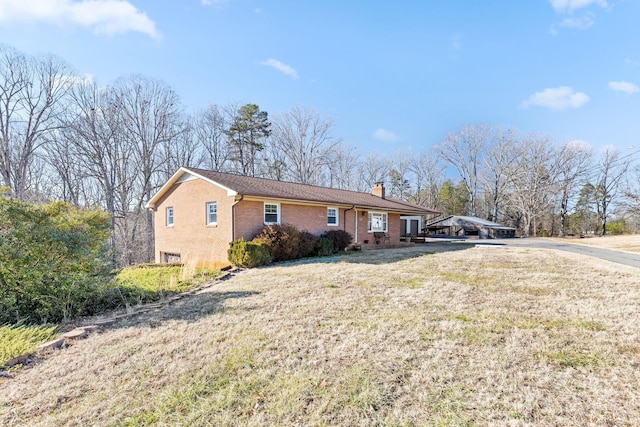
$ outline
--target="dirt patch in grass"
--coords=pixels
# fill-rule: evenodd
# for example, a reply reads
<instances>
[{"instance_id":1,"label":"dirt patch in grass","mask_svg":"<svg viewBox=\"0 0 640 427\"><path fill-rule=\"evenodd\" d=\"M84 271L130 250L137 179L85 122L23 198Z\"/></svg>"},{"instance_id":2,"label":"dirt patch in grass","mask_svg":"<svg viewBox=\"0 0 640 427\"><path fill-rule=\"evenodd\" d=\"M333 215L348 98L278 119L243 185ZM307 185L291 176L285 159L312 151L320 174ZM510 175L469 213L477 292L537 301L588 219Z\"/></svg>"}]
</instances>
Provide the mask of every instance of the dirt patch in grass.
<instances>
[{"instance_id":1,"label":"dirt patch in grass","mask_svg":"<svg viewBox=\"0 0 640 427\"><path fill-rule=\"evenodd\" d=\"M168 308L159 315L147 315L93 335L7 378L0 378L0 425L332 425L359 426L382 425L633 425L640 417L640 363L637 343L640 331L638 270L562 252L514 248L500 249L472 248L428 255L429 245L286 264L244 272L206 292Z\"/></svg>"}]
</instances>

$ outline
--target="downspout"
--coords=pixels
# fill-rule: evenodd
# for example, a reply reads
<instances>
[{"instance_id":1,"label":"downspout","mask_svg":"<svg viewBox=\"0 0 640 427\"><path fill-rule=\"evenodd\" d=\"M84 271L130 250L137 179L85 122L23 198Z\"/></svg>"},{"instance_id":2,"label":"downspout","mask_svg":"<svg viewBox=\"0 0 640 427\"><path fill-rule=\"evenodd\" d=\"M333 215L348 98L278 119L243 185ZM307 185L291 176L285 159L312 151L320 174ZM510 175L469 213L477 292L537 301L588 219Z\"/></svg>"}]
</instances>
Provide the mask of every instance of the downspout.
<instances>
[{"instance_id":1,"label":"downspout","mask_svg":"<svg viewBox=\"0 0 640 427\"><path fill-rule=\"evenodd\" d=\"M348 211L353 210L354 210L355 206L356 205L352 205L352 207L348 209L345 209L343 213L343 228L345 232L346 230L346 215ZM357 214L357 209L355 212L355 223L356 225L355 230L354 243L358 242L357 235L357 219L358 221Z\"/></svg>"},{"instance_id":2,"label":"downspout","mask_svg":"<svg viewBox=\"0 0 640 427\"><path fill-rule=\"evenodd\" d=\"M232 241L235 241L235 230L236 226L235 217L235 206L243 200L244 196L245 195L241 195L239 200L235 201L232 205Z\"/></svg>"}]
</instances>

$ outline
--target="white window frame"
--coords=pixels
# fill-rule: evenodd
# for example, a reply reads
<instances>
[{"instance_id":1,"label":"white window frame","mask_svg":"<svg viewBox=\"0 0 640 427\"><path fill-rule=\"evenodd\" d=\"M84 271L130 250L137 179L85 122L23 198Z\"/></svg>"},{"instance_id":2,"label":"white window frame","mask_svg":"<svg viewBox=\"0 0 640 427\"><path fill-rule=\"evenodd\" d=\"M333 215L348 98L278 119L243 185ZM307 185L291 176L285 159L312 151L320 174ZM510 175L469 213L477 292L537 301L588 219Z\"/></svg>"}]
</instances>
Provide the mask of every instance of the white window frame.
<instances>
[{"instance_id":1,"label":"white window frame","mask_svg":"<svg viewBox=\"0 0 640 427\"><path fill-rule=\"evenodd\" d=\"M327 207L327 225L330 226L339 226L339 208L335 207ZM336 222L332 223L328 220L333 217L329 214L331 210L335 211L335 221Z\"/></svg>"},{"instance_id":2,"label":"white window frame","mask_svg":"<svg viewBox=\"0 0 640 427\"><path fill-rule=\"evenodd\" d=\"M281 212L280 205L279 203L269 202L264 202L263 212L263 216L264 224L267 225L276 225L280 224L281 216ZM276 206L276 221L274 222L270 222L266 221L267 210L267 206ZM273 215L273 212L269 212L270 215Z\"/></svg>"},{"instance_id":3,"label":"white window frame","mask_svg":"<svg viewBox=\"0 0 640 427\"><path fill-rule=\"evenodd\" d=\"M207 202L206 205L206 225L211 226L217 225L217 202L213 201L214 202ZM216 211L212 212L211 213L211 209L212 205ZM215 215L215 220L212 221L212 215Z\"/></svg>"},{"instance_id":4,"label":"white window frame","mask_svg":"<svg viewBox=\"0 0 640 427\"><path fill-rule=\"evenodd\" d=\"M165 212L166 216L166 226L169 227L173 227L174 223L174 208L172 207L167 207Z\"/></svg>"},{"instance_id":5,"label":"white window frame","mask_svg":"<svg viewBox=\"0 0 640 427\"><path fill-rule=\"evenodd\" d=\"M367 230L369 233L376 232L388 232L388 213L384 212L372 212L368 212L368 217ZM379 217L382 224L382 228L373 228L374 222L374 216Z\"/></svg>"}]
</instances>

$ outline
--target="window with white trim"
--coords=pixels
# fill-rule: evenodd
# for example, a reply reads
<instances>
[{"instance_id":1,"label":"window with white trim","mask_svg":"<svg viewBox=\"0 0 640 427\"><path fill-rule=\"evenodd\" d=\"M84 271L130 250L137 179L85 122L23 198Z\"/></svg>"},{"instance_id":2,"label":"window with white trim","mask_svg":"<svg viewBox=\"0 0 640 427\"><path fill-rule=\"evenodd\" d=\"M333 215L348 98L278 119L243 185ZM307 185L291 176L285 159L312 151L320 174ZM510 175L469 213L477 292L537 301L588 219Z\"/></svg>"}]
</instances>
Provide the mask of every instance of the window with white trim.
<instances>
[{"instance_id":1,"label":"window with white trim","mask_svg":"<svg viewBox=\"0 0 640 427\"><path fill-rule=\"evenodd\" d=\"M216 225L217 223L217 202L207 202L206 205L206 224L209 225Z\"/></svg>"},{"instance_id":2,"label":"window with white trim","mask_svg":"<svg viewBox=\"0 0 640 427\"><path fill-rule=\"evenodd\" d=\"M338 226L339 224L339 217L338 212L339 212L338 208L333 208L329 207L328 209L327 207L327 225L330 226Z\"/></svg>"},{"instance_id":3,"label":"window with white trim","mask_svg":"<svg viewBox=\"0 0 640 427\"><path fill-rule=\"evenodd\" d=\"M370 232L388 232L388 218L387 213L379 212L368 212L368 226L367 230Z\"/></svg>"},{"instance_id":4,"label":"window with white trim","mask_svg":"<svg viewBox=\"0 0 640 427\"><path fill-rule=\"evenodd\" d=\"M280 205L275 203L264 203L264 223L268 225L275 224L280 224Z\"/></svg>"},{"instance_id":5,"label":"window with white trim","mask_svg":"<svg viewBox=\"0 0 640 427\"><path fill-rule=\"evenodd\" d=\"M167 207L166 210L166 225L169 226L173 226L174 224L174 211L173 207Z\"/></svg>"}]
</instances>

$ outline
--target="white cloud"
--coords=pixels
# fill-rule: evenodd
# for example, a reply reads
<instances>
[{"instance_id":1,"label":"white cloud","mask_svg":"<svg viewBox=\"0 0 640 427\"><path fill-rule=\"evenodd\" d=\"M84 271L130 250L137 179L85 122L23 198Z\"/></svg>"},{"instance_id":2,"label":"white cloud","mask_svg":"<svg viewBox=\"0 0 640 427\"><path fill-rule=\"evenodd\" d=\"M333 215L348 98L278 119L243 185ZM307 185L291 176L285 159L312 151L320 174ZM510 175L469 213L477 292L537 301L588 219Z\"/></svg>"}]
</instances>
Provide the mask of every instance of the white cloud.
<instances>
[{"instance_id":1,"label":"white cloud","mask_svg":"<svg viewBox=\"0 0 640 427\"><path fill-rule=\"evenodd\" d=\"M612 81L608 83L609 88L613 90L630 94L640 92L640 88L635 84L629 82L623 81Z\"/></svg>"},{"instance_id":2,"label":"white cloud","mask_svg":"<svg viewBox=\"0 0 640 427\"><path fill-rule=\"evenodd\" d=\"M584 30L589 28L594 25L595 21L592 14L588 14L580 18L566 18L562 21L561 21L559 25L560 27L577 29Z\"/></svg>"},{"instance_id":3,"label":"white cloud","mask_svg":"<svg viewBox=\"0 0 640 427\"><path fill-rule=\"evenodd\" d=\"M564 13L566 12L570 13L575 10L583 8L592 5L597 5L603 8L609 7L606 0L549 0L552 7L558 12Z\"/></svg>"},{"instance_id":4,"label":"white cloud","mask_svg":"<svg viewBox=\"0 0 640 427\"><path fill-rule=\"evenodd\" d=\"M226 2L228 0L201 0L201 4L207 6L217 4L221 4Z\"/></svg>"},{"instance_id":5,"label":"white cloud","mask_svg":"<svg viewBox=\"0 0 640 427\"><path fill-rule=\"evenodd\" d=\"M92 28L95 33L111 35L126 33L131 31L144 33L159 40L160 35L156 29L155 24L145 13L140 11L127 0L86 0L82 1L68 0L0 0L0 22L45 22L60 25L72 24Z\"/></svg>"},{"instance_id":6,"label":"white cloud","mask_svg":"<svg viewBox=\"0 0 640 427\"><path fill-rule=\"evenodd\" d=\"M593 26L595 23L594 15L592 13L588 13L582 17L574 17L566 18L556 25L557 24L552 25L550 29L550 33L554 36L558 34L558 28L568 28L572 29L585 30Z\"/></svg>"},{"instance_id":7,"label":"white cloud","mask_svg":"<svg viewBox=\"0 0 640 427\"><path fill-rule=\"evenodd\" d=\"M260 64L271 67L294 79L298 79L298 74L296 70L292 67L279 61L275 59L270 58L265 61L260 62Z\"/></svg>"},{"instance_id":8,"label":"white cloud","mask_svg":"<svg viewBox=\"0 0 640 427\"><path fill-rule=\"evenodd\" d=\"M67 75L59 77L62 84L67 84L71 86L90 84L93 82L94 76L86 72L83 76L73 75Z\"/></svg>"},{"instance_id":9,"label":"white cloud","mask_svg":"<svg viewBox=\"0 0 640 427\"><path fill-rule=\"evenodd\" d=\"M590 150L592 149L592 144L584 140L570 140L567 145L570 147L575 149Z\"/></svg>"},{"instance_id":10,"label":"white cloud","mask_svg":"<svg viewBox=\"0 0 640 427\"><path fill-rule=\"evenodd\" d=\"M395 142L399 140L400 139L398 135L397 136L394 132L381 128L377 128L373 133L373 137L376 139L387 142Z\"/></svg>"},{"instance_id":11,"label":"white cloud","mask_svg":"<svg viewBox=\"0 0 640 427\"><path fill-rule=\"evenodd\" d=\"M545 107L554 110L565 110L571 108L579 108L586 104L589 100L589 96L581 92L575 92L571 87L565 86L560 86L562 87L544 89L542 92L536 92L523 102L521 106L523 108L527 108L531 106L536 106Z\"/></svg>"}]
</instances>

